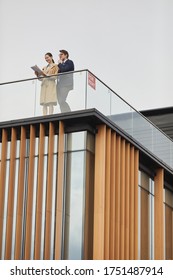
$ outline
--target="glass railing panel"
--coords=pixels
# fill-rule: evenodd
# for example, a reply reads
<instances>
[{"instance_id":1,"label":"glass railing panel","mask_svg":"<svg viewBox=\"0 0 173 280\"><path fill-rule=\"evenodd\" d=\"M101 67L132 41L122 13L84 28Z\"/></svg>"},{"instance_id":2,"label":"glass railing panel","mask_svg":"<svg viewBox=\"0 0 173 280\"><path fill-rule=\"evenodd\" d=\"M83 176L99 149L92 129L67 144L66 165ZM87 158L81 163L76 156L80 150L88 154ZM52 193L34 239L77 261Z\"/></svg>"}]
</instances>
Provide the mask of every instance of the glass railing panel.
<instances>
[{"instance_id":1,"label":"glass railing panel","mask_svg":"<svg viewBox=\"0 0 173 280\"><path fill-rule=\"evenodd\" d=\"M109 90L102 82L89 72L88 71L87 82L87 98L86 102L87 106L87 109L91 108L95 108L99 111L106 116L109 116L110 114L110 94Z\"/></svg>"},{"instance_id":2,"label":"glass railing panel","mask_svg":"<svg viewBox=\"0 0 173 280\"><path fill-rule=\"evenodd\" d=\"M113 92L110 89L111 99L111 112L109 118L118 126L122 129L126 131L129 135L132 135L132 117L133 111L131 107L118 96Z\"/></svg>"},{"instance_id":3,"label":"glass railing panel","mask_svg":"<svg viewBox=\"0 0 173 280\"><path fill-rule=\"evenodd\" d=\"M95 108L105 115L118 126L132 137L146 149L151 152L156 156L162 161L172 168L173 168L173 144L172 140L148 120L144 117L110 89L103 83L88 71L87 86L87 108Z\"/></svg>"},{"instance_id":4,"label":"glass railing panel","mask_svg":"<svg viewBox=\"0 0 173 280\"><path fill-rule=\"evenodd\" d=\"M86 93L86 71L79 71L77 72L61 74L57 76L53 76L49 78L36 79L36 78L26 80L3 84L0 85L0 121L5 121L30 117L43 116L43 106L40 105L40 97L42 89L47 90L46 87L51 89L53 85L57 95L61 92L66 93L66 98L61 98L60 104L55 105L53 112L54 114L85 109ZM57 87L57 81L63 77L65 82L62 86L62 82L60 88ZM73 80L73 85L66 83L69 80ZM47 112L49 115L49 108Z\"/></svg>"},{"instance_id":5,"label":"glass railing panel","mask_svg":"<svg viewBox=\"0 0 173 280\"><path fill-rule=\"evenodd\" d=\"M150 151L153 152L153 125L149 122L141 115L136 111L134 111L133 114L133 135L132 133L133 138L134 138L146 148Z\"/></svg>"},{"instance_id":6,"label":"glass railing panel","mask_svg":"<svg viewBox=\"0 0 173 280\"><path fill-rule=\"evenodd\" d=\"M171 149L173 142L161 131L145 118L138 112L134 112L133 115L133 137L141 144L151 152L158 158L172 168Z\"/></svg>"},{"instance_id":7,"label":"glass railing panel","mask_svg":"<svg viewBox=\"0 0 173 280\"><path fill-rule=\"evenodd\" d=\"M171 152L173 144L173 142L162 133L155 127L153 127L153 153L160 159L168 165L172 167L173 167L172 162L172 156Z\"/></svg>"},{"instance_id":8,"label":"glass railing panel","mask_svg":"<svg viewBox=\"0 0 173 280\"><path fill-rule=\"evenodd\" d=\"M35 115L35 110L36 88L36 80L27 80L29 81L18 82L5 84L0 86L0 122L5 121L23 118L27 118Z\"/></svg>"},{"instance_id":9,"label":"glass railing panel","mask_svg":"<svg viewBox=\"0 0 173 280\"><path fill-rule=\"evenodd\" d=\"M173 142L171 141L169 145L170 145L170 165L173 170Z\"/></svg>"},{"instance_id":10,"label":"glass railing panel","mask_svg":"<svg viewBox=\"0 0 173 280\"><path fill-rule=\"evenodd\" d=\"M77 72L73 73L73 79L74 83L73 90L70 91L68 96L67 100L70 106L72 112L73 111L86 109L86 78L87 72L85 71L79 71L81 72ZM68 75L70 74L65 74Z\"/></svg>"},{"instance_id":11,"label":"glass railing panel","mask_svg":"<svg viewBox=\"0 0 173 280\"><path fill-rule=\"evenodd\" d=\"M51 78L46 78L37 81L36 108L36 116L39 116L43 114L43 106L40 106L40 99L41 93L45 83L49 84L49 79L55 79L57 98L58 96L57 105L54 106L54 110L53 113L55 114L73 111L85 109L85 92L86 88L85 83L86 78L86 74L85 70L80 72L72 73L67 73L58 75ZM63 80L62 86L57 86L57 81L58 83L59 79Z\"/></svg>"}]
</instances>

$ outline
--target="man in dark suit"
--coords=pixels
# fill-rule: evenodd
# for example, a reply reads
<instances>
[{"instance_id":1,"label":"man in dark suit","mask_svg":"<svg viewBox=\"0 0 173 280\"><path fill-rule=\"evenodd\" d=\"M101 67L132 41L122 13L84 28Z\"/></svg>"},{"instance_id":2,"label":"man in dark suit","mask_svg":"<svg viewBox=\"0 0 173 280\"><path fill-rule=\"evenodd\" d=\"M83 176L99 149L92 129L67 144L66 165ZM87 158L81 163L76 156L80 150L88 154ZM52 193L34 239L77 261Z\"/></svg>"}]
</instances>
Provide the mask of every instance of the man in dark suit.
<instances>
[{"instance_id":1,"label":"man in dark suit","mask_svg":"<svg viewBox=\"0 0 173 280\"><path fill-rule=\"evenodd\" d=\"M61 112L66 112L71 111L71 110L67 102L66 101L69 91L73 89L73 73L65 73L68 72L74 71L74 65L73 61L69 59L69 53L65 50L60 50L58 65L59 71L58 69L58 73L63 73L59 75L58 74L57 87L57 92L58 104L59 102Z\"/></svg>"}]
</instances>

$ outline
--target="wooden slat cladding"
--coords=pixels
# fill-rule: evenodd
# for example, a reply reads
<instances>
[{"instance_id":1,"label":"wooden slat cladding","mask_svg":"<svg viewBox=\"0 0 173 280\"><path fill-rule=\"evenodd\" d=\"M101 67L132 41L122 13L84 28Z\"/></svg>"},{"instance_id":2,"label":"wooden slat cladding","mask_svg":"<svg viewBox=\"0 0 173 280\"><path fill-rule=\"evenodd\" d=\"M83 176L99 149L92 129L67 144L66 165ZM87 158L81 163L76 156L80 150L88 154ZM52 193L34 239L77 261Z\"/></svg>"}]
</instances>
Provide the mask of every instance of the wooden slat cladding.
<instances>
[{"instance_id":1,"label":"wooden slat cladding","mask_svg":"<svg viewBox=\"0 0 173 280\"><path fill-rule=\"evenodd\" d=\"M130 152L130 229L129 236L130 240L129 249L130 249L129 254L129 259L132 260L134 259L134 223L135 225L134 216L134 147L131 147Z\"/></svg>"},{"instance_id":2,"label":"wooden slat cladding","mask_svg":"<svg viewBox=\"0 0 173 280\"><path fill-rule=\"evenodd\" d=\"M121 170L120 185L120 259L124 259L125 249L125 141L126 140L122 139L121 152L121 164L120 168Z\"/></svg>"},{"instance_id":3,"label":"wooden slat cladding","mask_svg":"<svg viewBox=\"0 0 173 280\"><path fill-rule=\"evenodd\" d=\"M45 128L43 124L40 124L39 142L39 146L38 171L38 177L37 190L36 209L36 220L35 239L35 254L34 258L38 260L40 259L40 255L41 237L42 216L43 190L43 178L44 160L44 152L45 134Z\"/></svg>"},{"instance_id":4,"label":"wooden slat cladding","mask_svg":"<svg viewBox=\"0 0 173 280\"><path fill-rule=\"evenodd\" d=\"M126 157L125 162L125 190L126 194L125 197L125 254L124 259L128 259L127 260L130 258L129 251L129 245L130 239L129 241L130 223L130 203L130 145L131 144L127 143L125 149L126 149L125 153Z\"/></svg>"},{"instance_id":5,"label":"wooden slat cladding","mask_svg":"<svg viewBox=\"0 0 173 280\"><path fill-rule=\"evenodd\" d=\"M111 199L110 192L111 167L111 129L107 129L106 136L106 167L105 165L106 170L105 175L106 173L105 182L105 223L104 228L105 226L105 231L104 240L105 238L104 244L105 248L104 250L105 254L104 255L104 259L108 260L109 258L109 246L110 240L109 242L110 236L110 197Z\"/></svg>"},{"instance_id":6,"label":"wooden slat cladding","mask_svg":"<svg viewBox=\"0 0 173 280\"><path fill-rule=\"evenodd\" d=\"M115 251L115 211L115 176L116 160L115 156L116 152L116 133L111 133L111 146L109 147L111 156L110 169L111 170L110 175L110 214L110 219L109 226L110 224L109 233L109 259L114 259Z\"/></svg>"},{"instance_id":7,"label":"wooden slat cladding","mask_svg":"<svg viewBox=\"0 0 173 280\"><path fill-rule=\"evenodd\" d=\"M16 154L16 147L17 133L15 129L13 127L12 129L11 136L10 155L10 166L9 179L8 198L7 220L6 237L6 242L5 259L11 259L11 254L12 236L13 217L14 198L15 176Z\"/></svg>"},{"instance_id":8,"label":"wooden slat cladding","mask_svg":"<svg viewBox=\"0 0 173 280\"><path fill-rule=\"evenodd\" d=\"M95 162L95 172L94 195L94 229L93 252L93 259L138 259L138 214L136 213L138 208L138 170L139 160L138 151L124 139L113 131L112 131L104 125L99 125L96 137Z\"/></svg>"},{"instance_id":9,"label":"wooden slat cladding","mask_svg":"<svg viewBox=\"0 0 173 280\"><path fill-rule=\"evenodd\" d=\"M52 197L53 179L53 161L54 143L54 132L55 134L54 127L54 126L51 122L49 125L49 135L48 154L48 168L47 183L47 187L46 206L46 215L45 234L45 257L43 258L48 259L50 259L50 255L51 235L51 227L52 209Z\"/></svg>"},{"instance_id":10,"label":"wooden slat cladding","mask_svg":"<svg viewBox=\"0 0 173 280\"><path fill-rule=\"evenodd\" d=\"M115 248L114 247L115 253L113 259L120 259L120 192L121 180L120 182L121 174L121 138L122 137L118 136L116 138L116 152L115 157L116 163L116 167L114 171L115 173L115 223L115 240L114 244Z\"/></svg>"},{"instance_id":11,"label":"wooden slat cladding","mask_svg":"<svg viewBox=\"0 0 173 280\"><path fill-rule=\"evenodd\" d=\"M104 236L105 232L104 230L105 208L105 187L106 165L106 125L100 125L98 128L98 132L96 138L95 157L96 155L95 162L95 170L94 191L94 231L93 252L93 259L97 259L102 260L104 259L104 243L105 241Z\"/></svg>"},{"instance_id":12,"label":"wooden slat cladding","mask_svg":"<svg viewBox=\"0 0 173 280\"><path fill-rule=\"evenodd\" d=\"M6 167L7 149L7 140L8 142L7 135L7 131L4 129L3 128L2 135L2 139L1 154L1 158L0 175L0 260L1 258L2 244L2 240L3 224L4 206L4 199L5 191L6 173Z\"/></svg>"},{"instance_id":13,"label":"wooden slat cladding","mask_svg":"<svg viewBox=\"0 0 173 280\"><path fill-rule=\"evenodd\" d=\"M23 208L24 190L24 185L25 167L26 148L26 131L24 127L21 127L21 131L20 156L19 174L18 187L17 207L16 228L16 238L15 255L15 259L17 259L17 260L21 258L21 252L22 234L22 226L23 212Z\"/></svg>"},{"instance_id":14,"label":"wooden slat cladding","mask_svg":"<svg viewBox=\"0 0 173 280\"><path fill-rule=\"evenodd\" d=\"M138 258L138 245L139 247L138 240L138 214L139 216L138 209L138 178L139 160L139 153L136 149L134 152L135 153L134 156L134 259L137 260Z\"/></svg>"},{"instance_id":15,"label":"wooden slat cladding","mask_svg":"<svg viewBox=\"0 0 173 280\"><path fill-rule=\"evenodd\" d=\"M155 178L155 196L154 213L155 211L154 218L154 224L155 234L154 238L155 242L154 250L155 254L154 259L159 260L165 259L164 258L164 225L163 206L164 206L163 201L163 197L164 177L164 170L160 168L160 169L157 170Z\"/></svg>"}]
</instances>

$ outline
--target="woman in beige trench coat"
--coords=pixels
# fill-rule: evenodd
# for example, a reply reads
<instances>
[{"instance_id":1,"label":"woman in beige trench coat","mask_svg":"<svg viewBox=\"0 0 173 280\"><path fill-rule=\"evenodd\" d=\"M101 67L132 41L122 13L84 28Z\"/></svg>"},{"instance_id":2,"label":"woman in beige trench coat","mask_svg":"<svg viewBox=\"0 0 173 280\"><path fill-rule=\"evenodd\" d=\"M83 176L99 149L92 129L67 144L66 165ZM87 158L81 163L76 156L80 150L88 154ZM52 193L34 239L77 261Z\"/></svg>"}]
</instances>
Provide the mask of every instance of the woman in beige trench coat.
<instances>
[{"instance_id":1,"label":"woman in beige trench coat","mask_svg":"<svg viewBox=\"0 0 173 280\"><path fill-rule=\"evenodd\" d=\"M53 114L54 108L57 104L57 98L56 85L55 81L57 77L55 76L51 76L53 77L44 78L40 78L41 82L42 80L41 86L40 101L40 105L44 106L43 107L43 115L47 115L48 111L48 107L49 109L49 114ZM51 53L46 53L45 55L45 59L48 64L47 66L43 67L41 76L45 76L45 77L53 75L57 75L58 71L58 67L54 62L53 57ZM36 77L40 77L40 76L36 71L35 74L38 76Z\"/></svg>"}]
</instances>

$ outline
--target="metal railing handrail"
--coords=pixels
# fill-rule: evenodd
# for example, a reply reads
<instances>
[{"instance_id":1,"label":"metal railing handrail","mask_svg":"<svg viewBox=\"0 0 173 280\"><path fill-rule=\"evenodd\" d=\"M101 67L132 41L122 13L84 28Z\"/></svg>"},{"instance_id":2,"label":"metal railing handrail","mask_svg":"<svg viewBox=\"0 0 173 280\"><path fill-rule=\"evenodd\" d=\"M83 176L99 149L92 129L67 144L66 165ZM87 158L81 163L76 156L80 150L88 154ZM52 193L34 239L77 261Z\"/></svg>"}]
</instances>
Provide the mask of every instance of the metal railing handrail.
<instances>
[{"instance_id":1,"label":"metal railing handrail","mask_svg":"<svg viewBox=\"0 0 173 280\"><path fill-rule=\"evenodd\" d=\"M50 76L46 76L44 77L40 76L39 78L37 77L30 78L19 80L15 80L13 81L0 83L0 87L1 85L5 85L14 83L18 83L27 81L38 80L40 78L44 78L42 79L49 78L50 78ZM86 69L82 69L84 70L79 70L66 72L62 73L58 73L58 76L57 74L55 75L51 75L51 77L57 76L58 77L60 75L66 75L72 73L76 73L80 72L89 71Z\"/></svg>"}]
</instances>

